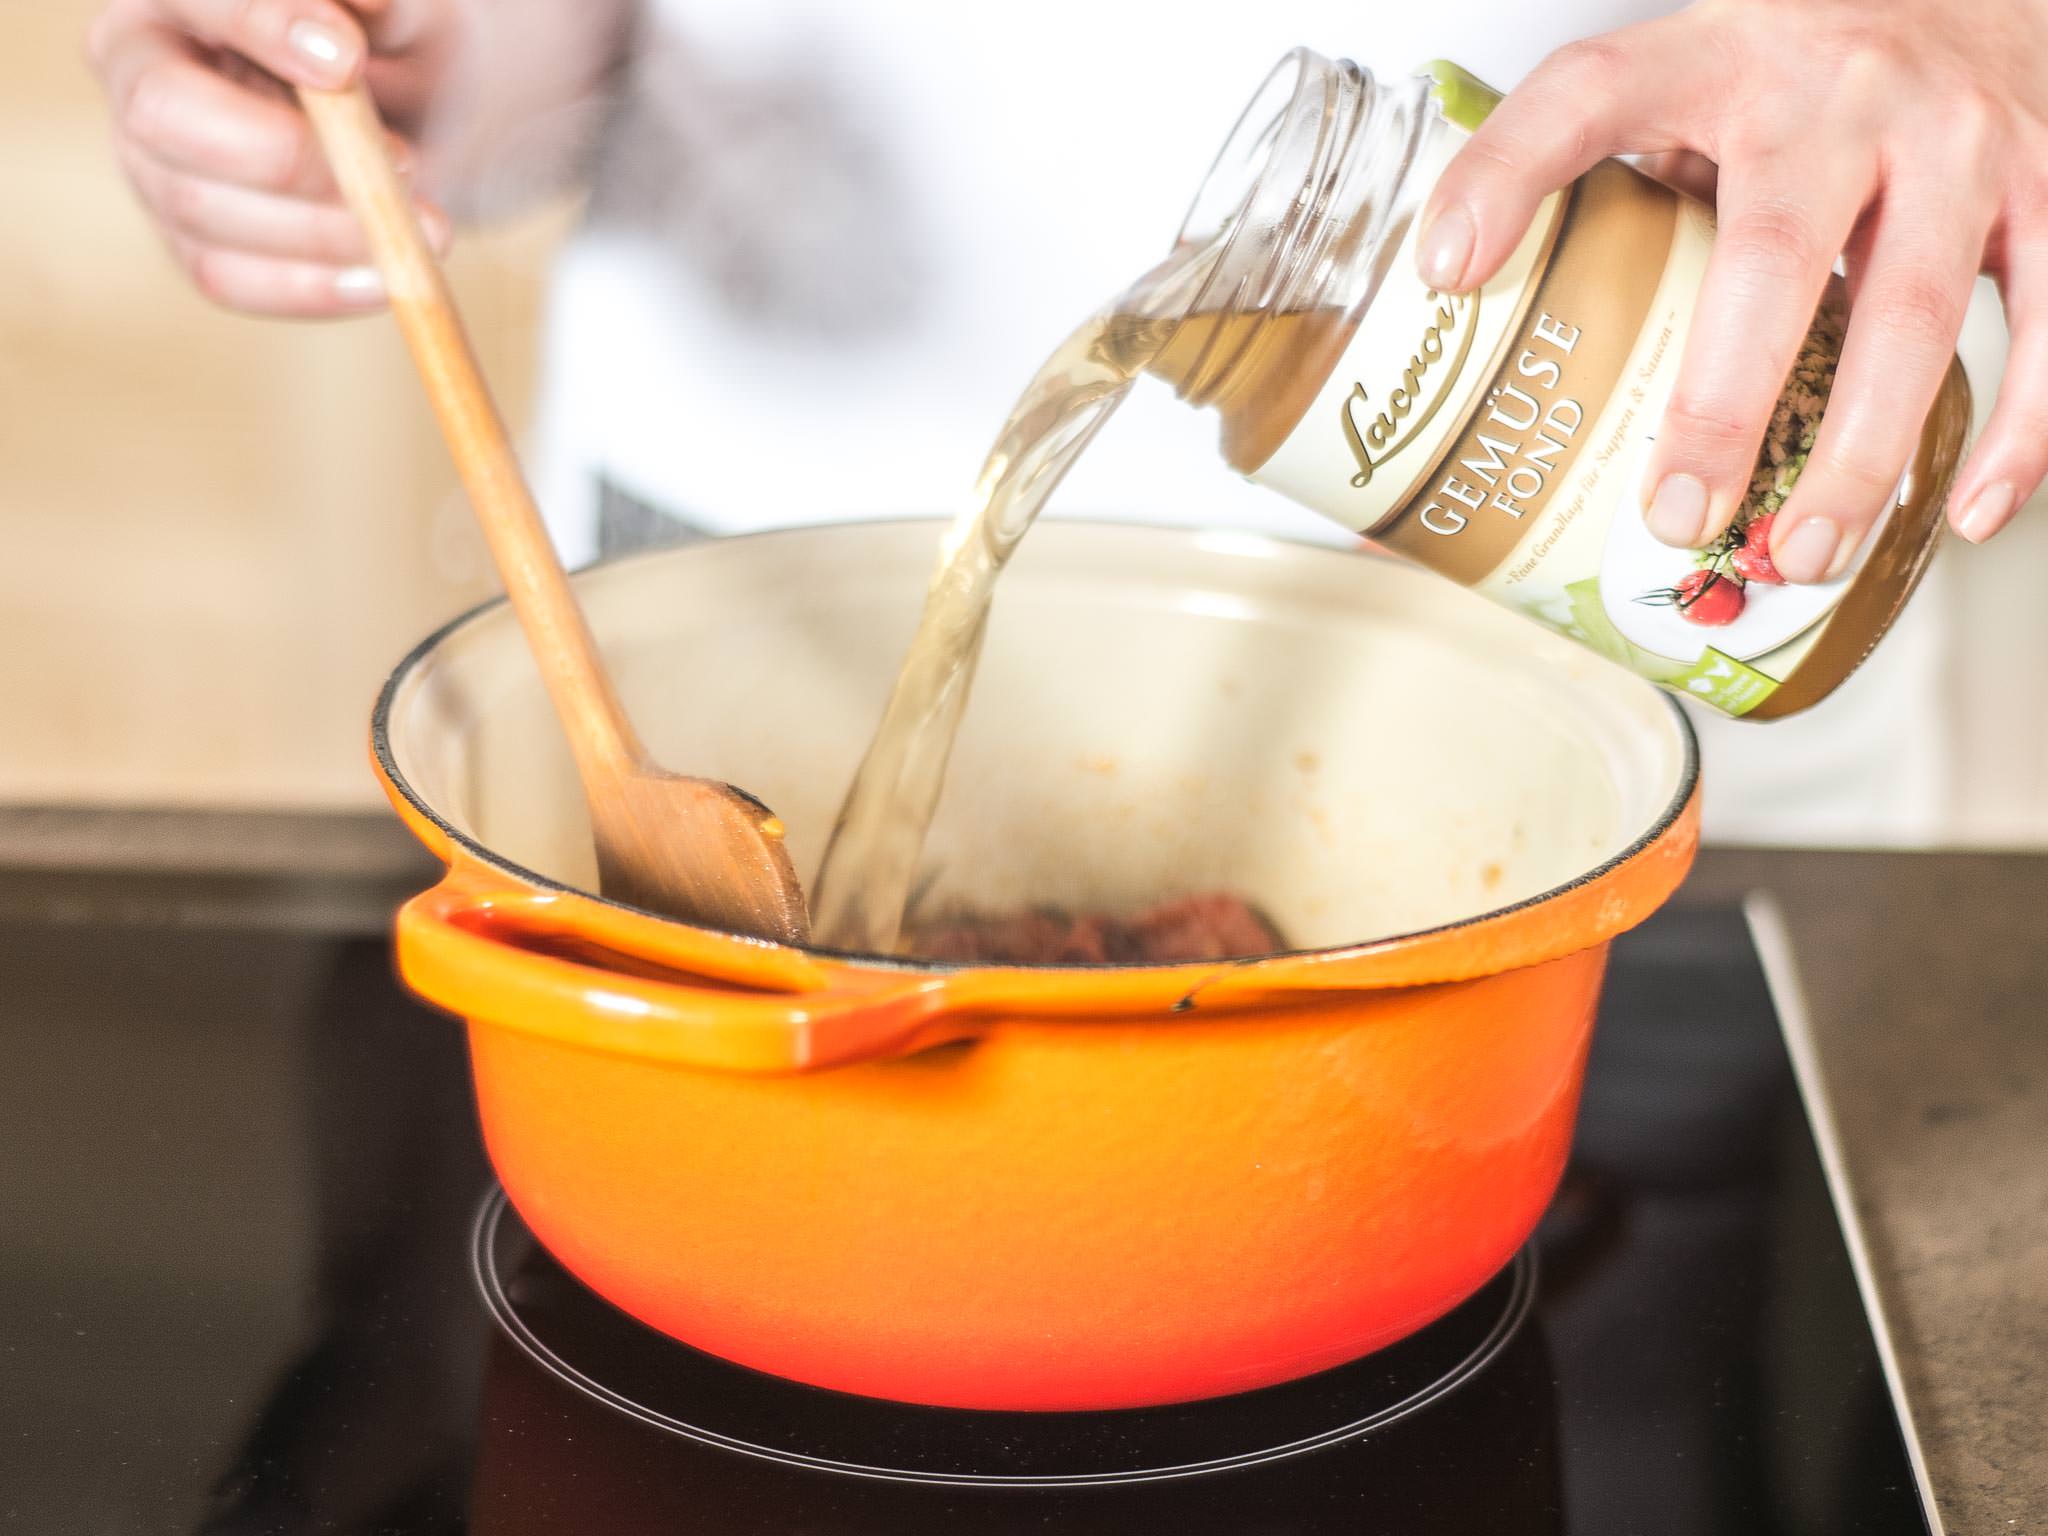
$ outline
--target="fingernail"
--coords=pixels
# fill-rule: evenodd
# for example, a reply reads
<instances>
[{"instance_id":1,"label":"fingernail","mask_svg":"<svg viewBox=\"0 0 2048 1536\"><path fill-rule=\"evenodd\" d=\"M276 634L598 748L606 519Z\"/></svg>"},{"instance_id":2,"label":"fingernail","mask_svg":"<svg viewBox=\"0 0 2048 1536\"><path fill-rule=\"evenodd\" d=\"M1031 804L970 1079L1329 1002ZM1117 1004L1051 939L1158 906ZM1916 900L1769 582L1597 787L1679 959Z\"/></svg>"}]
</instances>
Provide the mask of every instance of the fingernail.
<instances>
[{"instance_id":1,"label":"fingernail","mask_svg":"<svg viewBox=\"0 0 2048 1536\"><path fill-rule=\"evenodd\" d=\"M1705 485L1691 474L1675 473L1667 475L1661 480L1645 513L1645 522L1653 536L1665 544L1681 548L1694 548L1701 542L1707 515L1708 497Z\"/></svg>"},{"instance_id":2,"label":"fingernail","mask_svg":"<svg viewBox=\"0 0 2048 1536\"><path fill-rule=\"evenodd\" d=\"M1965 506L1956 520L1956 531L1970 542L1981 543L2001 528L2012 511L2017 499L2016 488L2008 482L1997 482L1980 490Z\"/></svg>"},{"instance_id":3,"label":"fingernail","mask_svg":"<svg viewBox=\"0 0 2048 1536\"><path fill-rule=\"evenodd\" d=\"M343 38L329 27L311 20L300 20L291 25L287 33L287 44L323 83L340 84L347 76L347 46Z\"/></svg>"},{"instance_id":4,"label":"fingernail","mask_svg":"<svg viewBox=\"0 0 2048 1536\"><path fill-rule=\"evenodd\" d=\"M1772 560L1780 574L1790 582L1809 583L1821 581L1831 575L1844 545L1843 533L1833 521L1822 517L1810 517L1801 521L1777 541L1772 551Z\"/></svg>"},{"instance_id":5,"label":"fingernail","mask_svg":"<svg viewBox=\"0 0 2048 1536\"><path fill-rule=\"evenodd\" d=\"M1475 231L1471 218L1462 207L1454 205L1439 213L1424 232L1419 241L1418 267L1425 281L1444 291L1457 292L1474 247Z\"/></svg>"},{"instance_id":6,"label":"fingernail","mask_svg":"<svg viewBox=\"0 0 2048 1536\"><path fill-rule=\"evenodd\" d=\"M343 269L335 276L333 285L336 295L346 302L367 306L381 303L386 295L385 283L377 269L369 266L356 266Z\"/></svg>"},{"instance_id":7,"label":"fingernail","mask_svg":"<svg viewBox=\"0 0 2048 1536\"><path fill-rule=\"evenodd\" d=\"M436 256L445 256L452 243L452 222L447 214L431 203L421 202L416 205L423 230Z\"/></svg>"}]
</instances>

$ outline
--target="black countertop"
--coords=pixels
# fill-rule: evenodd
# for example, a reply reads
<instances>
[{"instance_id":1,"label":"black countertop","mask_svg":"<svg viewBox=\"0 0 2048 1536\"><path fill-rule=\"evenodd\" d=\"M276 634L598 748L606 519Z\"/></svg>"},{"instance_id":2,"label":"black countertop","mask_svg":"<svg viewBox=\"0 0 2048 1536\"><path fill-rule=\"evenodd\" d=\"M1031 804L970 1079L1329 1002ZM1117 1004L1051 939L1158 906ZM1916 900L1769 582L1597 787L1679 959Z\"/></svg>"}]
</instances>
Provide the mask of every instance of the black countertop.
<instances>
[{"instance_id":1,"label":"black countertop","mask_svg":"<svg viewBox=\"0 0 2048 1536\"><path fill-rule=\"evenodd\" d=\"M1770 892L1785 919L1853 1195L1941 1513L1951 1533L2048 1531L2048 856L2034 854L1711 850L1678 899L1705 903L1752 891Z\"/></svg>"},{"instance_id":2,"label":"black countertop","mask_svg":"<svg viewBox=\"0 0 2048 1536\"><path fill-rule=\"evenodd\" d=\"M1711 850L1678 901L1706 905L1767 891L1784 917L1846 1170L1939 1506L1949 1531L2024 1533L2048 1525L2048 1128L2048 855ZM206 926L216 919L309 935L302 955L291 944L266 948L265 973L248 972L218 1000L223 1010L282 1009L305 990L275 968L380 962L333 948L333 934L380 935L395 903L433 878L434 868L387 816L64 810L0 812L0 916ZM249 1227L305 1220L288 1197L295 1170L277 1166L275 1200L245 1181L237 1208L218 1210L218 1250L247 1292L238 1328L285 1330L289 1321L266 1310L295 1244L246 1241ZM204 1037L194 1040L179 1079L151 1089L187 1095L191 1130L234 1148L289 1143L237 1118L233 1081L247 1063L210 1055ZM102 1284L118 1287L163 1211L150 1167L135 1167L121 1208L77 1213L105 1249ZM10 980L11 1028L63 1031L65 997L45 994L31 966ZM31 1186L96 1153L91 1125L6 1174ZM274 1048L291 1052L302 1035L280 1017ZM116 1354L134 1341L102 1340L94 1344ZM204 1375L209 1363L196 1357L179 1367Z\"/></svg>"}]
</instances>

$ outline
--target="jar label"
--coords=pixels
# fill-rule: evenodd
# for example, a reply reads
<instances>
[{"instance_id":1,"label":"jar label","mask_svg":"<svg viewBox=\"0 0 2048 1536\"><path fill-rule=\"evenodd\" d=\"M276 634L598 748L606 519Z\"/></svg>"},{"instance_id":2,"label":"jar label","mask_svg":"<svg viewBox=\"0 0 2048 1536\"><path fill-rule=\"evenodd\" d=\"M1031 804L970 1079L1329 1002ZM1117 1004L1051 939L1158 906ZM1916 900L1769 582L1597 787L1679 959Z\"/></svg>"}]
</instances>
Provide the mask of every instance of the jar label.
<instances>
[{"instance_id":1,"label":"jar label","mask_svg":"<svg viewBox=\"0 0 2048 1536\"><path fill-rule=\"evenodd\" d=\"M1840 348L1841 316L1832 299L1817 319L1772 426L1750 495L1731 534L1701 552L1668 548L1649 534L1642 517L1648 456L1681 358L1715 234L1710 210L1611 160L1547 201L1504 270L1474 295L1442 296L1416 278L1411 225L1345 354L1294 432L1252 478L1583 643L1644 676L1736 716L1757 708L1810 652L1858 570L1827 584L1795 586L1743 579L1737 559L1748 523L1783 500L1810 445ZM1438 168L1467 136L1454 128L1439 135Z\"/></svg>"},{"instance_id":2,"label":"jar label","mask_svg":"<svg viewBox=\"0 0 2048 1536\"><path fill-rule=\"evenodd\" d=\"M1404 518L1441 535L1471 535L1427 562L1463 581L1482 575L1506 555L1515 537L1495 519L1473 518L1460 506L1410 506L1461 436L1483 381L1498 371L1550 254L1570 194L1547 197L1518 247L1497 275L1476 292L1448 296L1425 286L1416 275L1413 221L1332 376L1293 433L1250 478L1365 533ZM1446 134L1436 140L1423 176L1432 182L1463 136Z\"/></svg>"}]
</instances>

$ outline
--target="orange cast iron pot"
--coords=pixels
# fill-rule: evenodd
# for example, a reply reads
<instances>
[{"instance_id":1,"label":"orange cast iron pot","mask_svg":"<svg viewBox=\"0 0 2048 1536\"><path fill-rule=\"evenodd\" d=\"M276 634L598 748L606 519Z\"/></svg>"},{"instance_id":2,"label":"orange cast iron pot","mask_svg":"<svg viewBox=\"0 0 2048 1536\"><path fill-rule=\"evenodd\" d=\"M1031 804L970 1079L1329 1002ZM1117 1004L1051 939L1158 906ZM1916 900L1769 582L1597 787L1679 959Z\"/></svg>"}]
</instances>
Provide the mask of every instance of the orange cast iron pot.
<instances>
[{"instance_id":1,"label":"orange cast iron pot","mask_svg":"<svg viewBox=\"0 0 2048 1536\"><path fill-rule=\"evenodd\" d=\"M410 704L436 668L463 670L450 641L502 617L487 612L450 628L400 666L377 710L374 758L394 806L449 872L398 917L399 963L412 988L467 1020L476 1092L491 1159L521 1217L570 1271L626 1312L669 1335L746 1366L842 1391L959 1408L1073 1410L1161 1404L1254 1389L1344 1363L1416 1330L1474 1292L1526 1242L1564 1167L1609 938L1658 907L1684 876L1696 846L1697 799L1690 733L1656 706L1684 750L1658 814L1604 863L1507 907L1399 937L1232 964L968 969L782 948L656 918L542 874L464 828L463 789L426 790L439 716ZM701 562L750 558L685 550L584 580L601 639L612 596ZM902 560L911 607L931 533L922 529ZM665 759L692 772L707 766L656 740ZM1301 551L1311 561L1385 569L1350 557ZM829 548L828 567L864 564Z\"/></svg>"}]
</instances>

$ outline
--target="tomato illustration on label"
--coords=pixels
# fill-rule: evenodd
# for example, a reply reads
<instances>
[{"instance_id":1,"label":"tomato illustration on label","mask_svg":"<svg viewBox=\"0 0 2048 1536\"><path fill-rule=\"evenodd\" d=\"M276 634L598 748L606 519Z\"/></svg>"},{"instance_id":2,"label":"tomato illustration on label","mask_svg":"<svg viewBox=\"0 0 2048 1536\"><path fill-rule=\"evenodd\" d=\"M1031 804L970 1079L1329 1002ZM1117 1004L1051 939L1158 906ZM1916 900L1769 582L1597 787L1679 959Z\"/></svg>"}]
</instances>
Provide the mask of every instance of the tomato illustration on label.
<instances>
[{"instance_id":1,"label":"tomato illustration on label","mask_svg":"<svg viewBox=\"0 0 2048 1536\"><path fill-rule=\"evenodd\" d=\"M1689 621L1702 626L1717 627L1729 624L1741 615L1746 601L1742 579L1710 568L1689 572L1671 588L1645 594L1636 600L1650 606L1670 606Z\"/></svg>"},{"instance_id":2,"label":"tomato illustration on label","mask_svg":"<svg viewBox=\"0 0 2048 1536\"><path fill-rule=\"evenodd\" d=\"M1750 521L1742 531L1742 542L1730 551L1730 563L1735 573L1745 581L1773 585L1784 585L1784 579L1777 570L1770 554L1770 531L1777 513L1766 513Z\"/></svg>"}]
</instances>

